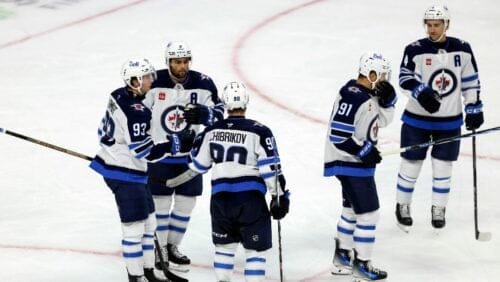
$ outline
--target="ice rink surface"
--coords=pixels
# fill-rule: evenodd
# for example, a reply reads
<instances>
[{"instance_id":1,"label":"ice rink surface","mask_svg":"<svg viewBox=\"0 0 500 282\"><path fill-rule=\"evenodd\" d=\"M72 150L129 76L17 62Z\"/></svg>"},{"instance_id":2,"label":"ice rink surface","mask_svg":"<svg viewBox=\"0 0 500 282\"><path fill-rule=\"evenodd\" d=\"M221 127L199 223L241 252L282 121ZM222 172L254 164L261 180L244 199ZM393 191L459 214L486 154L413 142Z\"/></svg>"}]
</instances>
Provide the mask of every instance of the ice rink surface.
<instances>
[{"instance_id":1,"label":"ice rink surface","mask_svg":"<svg viewBox=\"0 0 500 282\"><path fill-rule=\"evenodd\" d=\"M333 249L333 238L341 208L340 186L337 180L322 178L323 150L328 118L338 89L349 79L356 76L359 56L367 50L379 50L392 61L393 71L392 83L396 83L404 46L425 35L421 22L424 9L434 3L427 1L272 1L262 0L176 1L170 0L106 1L90 0L0 1L0 126L92 156L98 151L97 127L105 109L109 92L123 85L118 71L126 58L137 56L150 58L158 69L164 67L164 47L169 40L186 40L193 50L193 68L211 76L220 90L225 83L235 79L243 80L252 90L248 116L267 124L276 136L289 189L292 193L290 214L282 221L284 270L286 281L350 281L329 274ZM100 177L88 168L86 161L4 135L0 139L0 281L126 281L125 265L120 255L121 228L113 196ZM375 265L389 272L389 281L498 281L500 276L500 212L498 188L500 180L499 133L478 136L479 229L494 233L491 242L477 242L474 237L471 139L462 141L460 158L453 170L452 190L447 210L447 227L437 236L430 226L431 166L427 160L417 184L412 207L415 222L412 232L406 235L396 227L394 212L398 155L386 156L377 169L376 177L381 205L381 214L373 260ZM479 68L486 121L482 128L500 126L500 83L498 79L500 19L496 1L448 1L452 16L449 34L471 42ZM213 281L209 204L210 188L207 174L204 193L199 199L181 248L194 261L187 277L192 281ZM381 150L397 147L399 141L400 115L407 100L399 91L397 117L391 125L379 132ZM279 281L277 240L274 247L267 255L267 276L269 281ZM241 249L237 256L234 281L243 281L244 257Z\"/></svg>"}]
</instances>

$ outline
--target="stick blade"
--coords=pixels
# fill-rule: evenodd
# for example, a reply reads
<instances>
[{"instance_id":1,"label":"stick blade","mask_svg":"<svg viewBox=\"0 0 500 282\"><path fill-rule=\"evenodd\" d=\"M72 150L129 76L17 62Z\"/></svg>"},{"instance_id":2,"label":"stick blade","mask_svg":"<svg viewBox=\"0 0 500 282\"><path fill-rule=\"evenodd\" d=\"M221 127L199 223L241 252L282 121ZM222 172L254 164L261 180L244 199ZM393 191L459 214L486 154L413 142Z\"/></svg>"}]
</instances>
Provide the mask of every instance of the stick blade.
<instances>
[{"instance_id":1,"label":"stick blade","mask_svg":"<svg viewBox=\"0 0 500 282\"><path fill-rule=\"evenodd\" d=\"M478 241L487 242L485 241L490 241L492 236L493 235L489 232L478 232L476 238Z\"/></svg>"}]
</instances>

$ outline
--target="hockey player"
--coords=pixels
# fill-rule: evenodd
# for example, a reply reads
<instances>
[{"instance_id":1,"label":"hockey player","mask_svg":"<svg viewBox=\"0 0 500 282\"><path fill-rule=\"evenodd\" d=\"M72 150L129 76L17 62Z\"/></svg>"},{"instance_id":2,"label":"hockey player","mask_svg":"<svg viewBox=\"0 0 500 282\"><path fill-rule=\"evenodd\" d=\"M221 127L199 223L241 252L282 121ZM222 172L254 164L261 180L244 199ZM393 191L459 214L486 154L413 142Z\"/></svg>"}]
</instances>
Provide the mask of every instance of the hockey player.
<instances>
[{"instance_id":1,"label":"hockey player","mask_svg":"<svg viewBox=\"0 0 500 282\"><path fill-rule=\"evenodd\" d=\"M354 281L382 280L387 277L387 273L372 266L370 261L375 237L375 231L379 216L379 203L374 176L376 164L381 161L381 156L376 146L379 127L384 127L391 122L394 114L394 107L397 97L393 87L389 82L390 72L390 64L383 56L377 53L367 53L361 56L358 79L348 81L346 85L341 88L332 110L325 148L324 176L336 176L342 185L343 208L337 227L337 238L335 238L335 249L332 274L354 274Z\"/></svg>"},{"instance_id":2,"label":"hockey player","mask_svg":"<svg viewBox=\"0 0 500 282\"><path fill-rule=\"evenodd\" d=\"M122 249L128 273L129 281L167 281L154 277L154 246L153 242L156 225L153 200L150 192L146 185L146 163L156 161L178 151L183 146L179 142L179 138L170 138L164 142L155 145L149 133L151 114L150 110L142 103L145 93L150 89L156 75L153 66L145 59L133 59L125 62L122 68L121 74L126 86L111 92L105 115L98 130L101 149L89 166L103 176L105 182L114 194L122 224Z\"/></svg>"},{"instance_id":3,"label":"hockey player","mask_svg":"<svg viewBox=\"0 0 500 282\"><path fill-rule=\"evenodd\" d=\"M428 8L424 14L423 21L428 37L414 42L406 46L401 64L399 83L402 89L408 91L410 97L402 117L403 124L401 130L401 147L408 146L429 141L460 135L463 119L461 101L465 106L465 123L467 130L474 130L479 128L483 122L482 103L479 96L480 88L477 65L470 45L466 42L446 35L450 22L450 16L447 7L436 5ZM445 224L445 212L450 190L452 170L452 163L458 159L460 140L432 147L431 154L433 176L431 218L433 228L443 228ZM402 158L397 181L397 194L396 215L398 224L404 231L408 232L413 223L410 211L410 206L415 185L428 149L426 148L401 153Z\"/></svg>"},{"instance_id":4,"label":"hockey player","mask_svg":"<svg viewBox=\"0 0 500 282\"><path fill-rule=\"evenodd\" d=\"M245 250L246 257L245 276L246 281L265 281L265 251L272 247L270 214L276 220L282 219L288 212L289 206L288 192L285 188L285 179L281 171L280 161L274 137L269 128L256 121L245 118L246 108L249 101L249 96L244 85L239 82L231 82L224 87L222 98L229 117L206 128L204 132L198 136L190 155L189 171L171 180L171 185L177 185L199 173L206 173L212 166L212 192L210 208L212 223L212 240L215 245L215 254L214 265L217 281L231 281L234 264L234 259L238 245L241 242ZM270 212L267 206L265 196L268 189L271 195Z\"/></svg>"},{"instance_id":5,"label":"hockey player","mask_svg":"<svg viewBox=\"0 0 500 282\"><path fill-rule=\"evenodd\" d=\"M152 136L155 143L163 142L168 135L178 134L194 141L195 132L200 131L201 124L207 126L223 118L223 106L218 97L216 88L212 80L206 75L189 69L192 59L191 50L185 42L171 42L167 44L165 56L167 68L158 72L158 78L147 95L144 103L152 112ZM156 163L148 165L148 186L151 190L155 204L157 220L157 235L164 252L170 262L179 265L185 265L190 264L190 258L179 252L178 247L186 231L191 213L195 205L196 199L202 192L202 177L199 176L178 187L169 187L165 185L166 181L188 170L186 153L184 149L180 154L166 158ZM161 268L157 255L157 268Z\"/></svg>"}]
</instances>

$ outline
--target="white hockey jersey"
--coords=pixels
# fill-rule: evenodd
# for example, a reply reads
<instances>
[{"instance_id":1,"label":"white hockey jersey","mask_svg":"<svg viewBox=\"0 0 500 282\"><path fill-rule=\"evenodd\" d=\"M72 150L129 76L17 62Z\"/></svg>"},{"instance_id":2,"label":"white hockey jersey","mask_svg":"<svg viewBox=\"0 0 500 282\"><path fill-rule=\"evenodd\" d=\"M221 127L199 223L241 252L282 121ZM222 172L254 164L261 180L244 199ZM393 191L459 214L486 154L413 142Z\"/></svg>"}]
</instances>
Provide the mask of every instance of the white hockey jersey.
<instances>
[{"instance_id":1,"label":"white hockey jersey","mask_svg":"<svg viewBox=\"0 0 500 282\"><path fill-rule=\"evenodd\" d=\"M190 154L189 161L190 169L199 173L205 173L212 167L212 194L223 192L239 192L253 190L257 190L265 194L267 190L273 195L283 195L285 187L285 179L281 171L280 159L274 138L270 129L256 121L242 117L230 117L218 122L207 128L197 138L193 149ZM278 180L276 180L276 168L278 172Z\"/></svg>"},{"instance_id":2,"label":"white hockey jersey","mask_svg":"<svg viewBox=\"0 0 500 282\"><path fill-rule=\"evenodd\" d=\"M184 109L187 104L201 104L209 107L213 109L214 120L222 120L224 111L223 105L218 96L217 90L212 80L206 75L190 70L185 81L182 84L173 82L167 69L157 71L158 78L154 83L151 90L147 94L144 103L152 112L152 134L154 142L162 142L166 140L166 136L173 133L179 133L188 129L188 125L184 118ZM190 125L190 129L194 129L197 133L201 131L200 125Z\"/></svg>"},{"instance_id":3,"label":"white hockey jersey","mask_svg":"<svg viewBox=\"0 0 500 282\"><path fill-rule=\"evenodd\" d=\"M378 98L371 95L367 89L357 83L356 80L350 80L347 84L340 89L339 96L336 98L330 118L325 147L324 176L329 176L340 175L366 177L367 176L373 176L375 171L375 166L369 166L363 163L356 155L366 140L376 145L378 138L378 128L387 126L392 121L394 114L394 102L385 108L381 107L378 102Z\"/></svg>"},{"instance_id":4,"label":"white hockey jersey","mask_svg":"<svg viewBox=\"0 0 500 282\"><path fill-rule=\"evenodd\" d=\"M435 43L426 38L414 42L405 48L400 70L399 81L401 88L409 94L410 98L407 104L406 109L402 117L403 122L418 128L433 130L450 130L458 128L463 124L462 109L462 95L464 105L476 103L479 99L480 87L477 65L470 46L467 42L449 36L444 43ZM428 86L437 91L441 98L441 105L439 111L432 114L426 111L411 94L415 88L422 84Z\"/></svg>"},{"instance_id":5,"label":"white hockey jersey","mask_svg":"<svg viewBox=\"0 0 500 282\"><path fill-rule=\"evenodd\" d=\"M132 93L125 88L120 88L111 93L105 115L101 122L98 133L101 148L97 155L91 163L90 167L106 178L129 182L146 183L147 178L145 173L147 166L147 162L152 162L160 160L169 154L171 146L167 143L162 143L155 145L149 133L150 128L151 112L142 102L142 99L133 97Z\"/></svg>"}]
</instances>

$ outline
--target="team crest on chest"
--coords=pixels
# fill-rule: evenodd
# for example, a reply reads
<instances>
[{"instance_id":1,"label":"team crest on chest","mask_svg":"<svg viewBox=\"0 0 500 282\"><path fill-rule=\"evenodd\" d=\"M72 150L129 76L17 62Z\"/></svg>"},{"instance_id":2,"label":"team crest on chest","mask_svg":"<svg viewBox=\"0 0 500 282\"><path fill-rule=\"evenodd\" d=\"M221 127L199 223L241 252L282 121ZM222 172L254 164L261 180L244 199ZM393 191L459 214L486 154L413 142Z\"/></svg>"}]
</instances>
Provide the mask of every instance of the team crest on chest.
<instances>
[{"instance_id":1,"label":"team crest on chest","mask_svg":"<svg viewBox=\"0 0 500 282\"><path fill-rule=\"evenodd\" d=\"M378 122L378 114L371 122L369 128L370 129L368 133L367 139L374 144L377 144L378 138L379 125Z\"/></svg>"},{"instance_id":2,"label":"team crest on chest","mask_svg":"<svg viewBox=\"0 0 500 282\"><path fill-rule=\"evenodd\" d=\"M438 92L441 97L447 96L454 92L457 87L457 79L455 75L451 70L447 69L439 69L434 72L430 77L428 84L432 87L432 89Z\"/></svg>"},{"instance_id":3,"label":"team crest on chest","mask_svg":"<svg viewBox=\"0 0 500 282\"><path fill-rule=\"evenodd\" d=\"M183 131L187 126L184 116L184 106L176 105L165 109L161 116L161 125L164 130L168 133L177 133Z\"/></svg>"}]
</instances>

